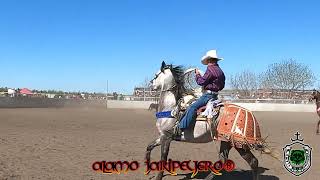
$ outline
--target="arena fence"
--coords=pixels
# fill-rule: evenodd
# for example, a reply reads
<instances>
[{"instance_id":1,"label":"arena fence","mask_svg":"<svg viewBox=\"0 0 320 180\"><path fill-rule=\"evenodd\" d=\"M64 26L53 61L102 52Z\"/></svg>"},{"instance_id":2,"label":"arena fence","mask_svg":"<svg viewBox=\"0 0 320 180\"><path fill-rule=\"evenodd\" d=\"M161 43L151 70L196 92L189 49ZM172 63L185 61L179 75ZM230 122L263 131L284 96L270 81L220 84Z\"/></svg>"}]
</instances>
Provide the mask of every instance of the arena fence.
<instances>
[{"instance_id":1,"label":"arena fence","mask_svg":"<svg viewBox=\"0 0 320 180\"><path fill-rule=\"evenodd\" d=\"M283 104L311 104L314 102L310 102L306 99L222 99L223 101L237 103L266 103ZM142 97L128 96L124 96L123 99L118 99L116 100L133 101L147 101L158 102L159 98L160 97ZM108 99L110 99L109 97Z\"/></svg>"},{"instance_id":2,"label":"arena fence","mask_svg":"<svg viewBox=\"0 0 320 180\"><path fill-rule=\"evenodd\" d=\"M137 97L131 96L118 100L110 99L111 97L107 99L74 99L52 98L28 97L0 97L0 108L31 108L62 107L90 107L119 108L123 107L124 108L141 108L145 109L149 108L150 104L154 103L157 104L158 102L158 98L152 97ZM310 102L307 100L283 99L235 99L231 100L225 100L225 102L230 102L240 104L245 104L249 105L250 104L254 106L265 107L269 104L277 105L275 104L284 105L314 105L314 102Z\"/></svg>"}]
</instances>

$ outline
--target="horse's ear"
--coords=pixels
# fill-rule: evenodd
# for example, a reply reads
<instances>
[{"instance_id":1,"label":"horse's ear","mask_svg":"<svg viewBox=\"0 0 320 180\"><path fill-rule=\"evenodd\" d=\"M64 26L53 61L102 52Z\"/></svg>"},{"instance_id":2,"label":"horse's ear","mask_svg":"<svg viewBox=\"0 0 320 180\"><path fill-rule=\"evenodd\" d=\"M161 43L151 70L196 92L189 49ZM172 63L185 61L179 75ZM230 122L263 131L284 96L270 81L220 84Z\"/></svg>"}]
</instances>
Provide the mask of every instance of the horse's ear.
<instances>
[{"instance_id":1,"label":"horse's ear","mask_svg":"<svg viewBox=\"0 0 320 180\"><path fill-rule=\"evenodd\" d=\"M164 61L162 61L161 67L161 71L164 72L164 69L166 65Z\"/></svg>"}]
</instances>

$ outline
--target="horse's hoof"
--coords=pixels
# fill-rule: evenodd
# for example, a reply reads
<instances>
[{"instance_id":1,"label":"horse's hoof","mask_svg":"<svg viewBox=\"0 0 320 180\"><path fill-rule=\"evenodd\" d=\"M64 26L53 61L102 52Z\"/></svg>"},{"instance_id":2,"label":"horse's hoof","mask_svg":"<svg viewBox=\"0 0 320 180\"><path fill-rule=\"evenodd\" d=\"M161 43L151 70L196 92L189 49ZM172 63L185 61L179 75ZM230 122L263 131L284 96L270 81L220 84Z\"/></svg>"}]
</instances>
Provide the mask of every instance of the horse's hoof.
<instances>
[{"instance_id":1,"label":"horse's hoof","mask_svg":"<svg viewBox=\"0 0 320 180\"><path fill-rule=\"evenodd\" d=\"M207 178L206 176L204 180L211 180L216 176L212 173L210 173L211 174L208 174Z\"/></svg>"},{"instance_id":2,"label":"horse's hoof","mask_svg":"<svg viewBox=\"0 0 320 180\"><path fill-rule=\"evenodd\" d=\"M152 176L148 178L150 180L154 178L156 176Z\"/></svg>"}]
</instances>

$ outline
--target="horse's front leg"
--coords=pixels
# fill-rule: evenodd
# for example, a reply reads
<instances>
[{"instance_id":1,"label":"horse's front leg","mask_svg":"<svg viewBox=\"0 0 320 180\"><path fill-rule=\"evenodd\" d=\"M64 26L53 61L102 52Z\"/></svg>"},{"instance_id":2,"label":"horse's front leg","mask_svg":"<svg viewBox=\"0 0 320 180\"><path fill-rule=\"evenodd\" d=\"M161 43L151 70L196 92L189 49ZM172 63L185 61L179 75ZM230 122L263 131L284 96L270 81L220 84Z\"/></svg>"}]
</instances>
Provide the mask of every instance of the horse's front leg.
<instances>
[{"instance_id":1,"label":"horse's front leg","mask_svg":"<svg viewBox=\"0 0 320 180\"><path fill-rule=\"evenodd\" d=\"M162 136L160 141L161 145L161 161L167 161L167 159L172 138L166 135L165 135L163 136ZM160 171L157 176L156 179L157 180L161 180L163 176L164 172L165 171Z\"/></svg>"},{"instance_id":2,"label":"horse's front leg","mask_svg":"<svg viewBox=\"0 0 320 180\"><path fill-rule=\"evenodd\" d=\"M145 156L145 160L149 162L150 162L151 151L156 147L160 145L160 142L161 136L159 137L150 143L149 144L147 147L146 153Z\"/></svg>"}]
</instances>

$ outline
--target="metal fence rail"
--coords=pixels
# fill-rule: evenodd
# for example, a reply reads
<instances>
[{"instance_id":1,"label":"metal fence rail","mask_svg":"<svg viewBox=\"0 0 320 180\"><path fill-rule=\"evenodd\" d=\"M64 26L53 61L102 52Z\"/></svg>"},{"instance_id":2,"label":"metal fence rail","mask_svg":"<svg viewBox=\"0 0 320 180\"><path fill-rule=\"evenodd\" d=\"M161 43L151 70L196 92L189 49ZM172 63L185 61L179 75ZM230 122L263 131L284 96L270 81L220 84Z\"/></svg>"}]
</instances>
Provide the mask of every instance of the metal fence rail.
<instances>
[{"instance_id":1,"label":"metal fence rail","mask_svg":"<svg viewBox=\"0 0 320 180\"><path fill-rule=\"evenodd\" d=\"M234 99L230 100L225 100L226 102L241 103L267 103L286 104L311 104L315 102L309 102L308 100L304 99L305 100L297 99ZM151 101L158 102L159 98L160 97L140 97L125 95L122 99L118 99L118 100L131 101ZM111 99L110 97L107 99Z\"/></svg>"},{"instance_id":2,"label":"metal fence rail","mask_svg":"<svg viewBox=\"0 0 320 180\"><path fill-rule=\"evenodd\" d=\"M239 103L268 103L285 104L311 104L314 102L310 102L307 100L291 99L237 99L235 100L231 100L228 102Z\"/></svg>"}]
</instances>

